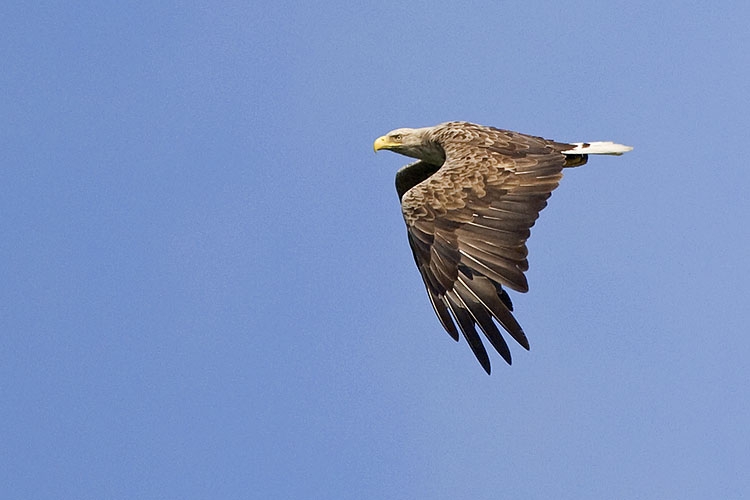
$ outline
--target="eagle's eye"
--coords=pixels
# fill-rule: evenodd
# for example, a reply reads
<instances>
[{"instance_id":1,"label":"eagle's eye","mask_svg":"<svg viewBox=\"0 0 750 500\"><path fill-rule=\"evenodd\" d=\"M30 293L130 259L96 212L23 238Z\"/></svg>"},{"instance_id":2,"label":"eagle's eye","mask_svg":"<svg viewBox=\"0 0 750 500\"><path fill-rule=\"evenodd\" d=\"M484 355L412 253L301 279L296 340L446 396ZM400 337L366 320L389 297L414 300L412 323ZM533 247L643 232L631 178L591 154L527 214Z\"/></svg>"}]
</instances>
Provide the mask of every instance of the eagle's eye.
<instances>
[{"instance_id":1,"label":"eagle's eye","mask_svg":"<svg viewBox=\"0 0 750 500\"><path fill-rule=\"evenodd\" d=\"M391 139L396 142L401 142L402 140L402 135L400 134L395 134L391 136Z\"/></svg>"}]
</instances>

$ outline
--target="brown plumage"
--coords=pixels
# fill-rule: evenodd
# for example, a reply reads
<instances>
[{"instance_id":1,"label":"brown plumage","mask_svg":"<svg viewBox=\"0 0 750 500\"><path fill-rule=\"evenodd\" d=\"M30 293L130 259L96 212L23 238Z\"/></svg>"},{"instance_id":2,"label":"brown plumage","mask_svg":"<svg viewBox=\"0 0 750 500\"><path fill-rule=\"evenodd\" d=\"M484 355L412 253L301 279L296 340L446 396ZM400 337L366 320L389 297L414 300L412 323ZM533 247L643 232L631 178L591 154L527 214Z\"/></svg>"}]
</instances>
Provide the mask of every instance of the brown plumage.
<instances>
[{"instance_id":1,"label":"brown plumage","mask_svg":"<svg viewBox=\"0 0 750 500\"><path fill-rule=\"evenodd\" d=\"M410 245L433 307L443 327L457 341L460 330L485 371L490 374L490 361L476 328L478 326L499 354L510 364L511 353L496 324L500 324L523 348L530 348L526 336L511 312L514 308L504 286L520 292L529 290L524 272L528 269L526 240L535 221L562 177L562 168L586 164L588 154L621 154L633 148L608 142L564 143L465 122L448 122L437 126L418 129L397 129L377 139L374 150L388 149L420 160L401 168L396 176L396 188L400 199Z\"/></svg>"}]
</instances>

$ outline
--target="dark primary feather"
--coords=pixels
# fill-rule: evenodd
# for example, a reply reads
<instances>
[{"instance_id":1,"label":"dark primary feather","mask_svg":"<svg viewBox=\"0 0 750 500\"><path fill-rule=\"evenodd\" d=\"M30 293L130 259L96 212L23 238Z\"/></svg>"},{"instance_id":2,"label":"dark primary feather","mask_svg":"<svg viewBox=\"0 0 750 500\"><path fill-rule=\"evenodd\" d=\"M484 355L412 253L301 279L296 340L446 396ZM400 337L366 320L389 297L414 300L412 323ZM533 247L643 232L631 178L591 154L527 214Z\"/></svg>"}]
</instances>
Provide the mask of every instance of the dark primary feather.
<instances>
[{"instance_id":1,"label":"dark primary feather","mask_svg":"<svg viewBox=\"0 0 750 500\"><path fill-rule=\"evenodd\" d=\"M429 138L442 147L446 157L443 166L418 161L401 169L396 175L396 185L408 231L409 242L435 312L446 331L456 340L460 331L484 369L490 374L490 361L477 330L477 326L507 363L512 363L510 351L496 324L500 325L524 348L529 349L528 339L512 314L512 303L503 286L525 293L529 288L524 273L528 268L526 240L535 221L562 177L562 170L568 160L576 166L586 162L585 154L567 159L563 152L573 146L518 133L470 124L453 122L434 127Z\"/></svg>"}]
</instances>

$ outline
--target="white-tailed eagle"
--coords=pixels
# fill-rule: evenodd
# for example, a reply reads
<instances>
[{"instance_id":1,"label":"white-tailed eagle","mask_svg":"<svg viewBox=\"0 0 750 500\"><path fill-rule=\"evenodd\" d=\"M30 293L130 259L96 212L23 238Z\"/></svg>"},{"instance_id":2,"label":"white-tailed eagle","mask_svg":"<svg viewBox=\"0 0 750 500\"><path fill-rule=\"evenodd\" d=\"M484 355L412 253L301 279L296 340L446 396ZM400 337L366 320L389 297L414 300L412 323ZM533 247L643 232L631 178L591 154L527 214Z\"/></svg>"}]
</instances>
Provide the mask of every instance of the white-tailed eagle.
<instances>
[{"instance_id":1,"label":"white-tailed eagle","mask_svg":"<svg viewBox=\"0 0 750 500\"><path fill-rule=\"evenodd\" d=\"M562 169L586 164L589 154L619 155L633 148L610 142L566 143L465 122L448 122L433 127L396 129L374 141L374 150L387 149L419 160L400 169L396 175L396 189L400 199L409 243L432 305L443 327L458 342L459 328L485 372L490 373L490 361L477 331L477 325L505 361L511 363L510 351L495 322L500 325L524 348L529 349L528 339L512 314L513 306L504 286L522 293L529 290L524 272L528 269L526 240L535 221L562 177Z\"/></svg>"}]
</instances>

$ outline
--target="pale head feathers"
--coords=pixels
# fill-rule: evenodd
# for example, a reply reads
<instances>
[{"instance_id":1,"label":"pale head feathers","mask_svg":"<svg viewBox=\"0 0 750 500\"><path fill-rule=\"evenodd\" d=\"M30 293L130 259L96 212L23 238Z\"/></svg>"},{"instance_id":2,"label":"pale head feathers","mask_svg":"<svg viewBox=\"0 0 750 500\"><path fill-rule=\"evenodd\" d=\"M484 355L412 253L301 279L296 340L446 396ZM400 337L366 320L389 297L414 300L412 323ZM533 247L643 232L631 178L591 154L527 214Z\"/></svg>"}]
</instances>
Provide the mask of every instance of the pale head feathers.
<instances>
[{"instance_id":1,"label":"pale head feathers","mask_svg":"<svg viewBox=\"0 0 750 500\"><path fill-rule=\"evenodd\" d=\"M422 160L435 165L441 165L445 159L445 153L440 145L431 138L432 127L426 127L424 128L402 128L396 129L377 139L374 144L374 150L387 149L403 155Z\"/></svg>"}]
</instances>

